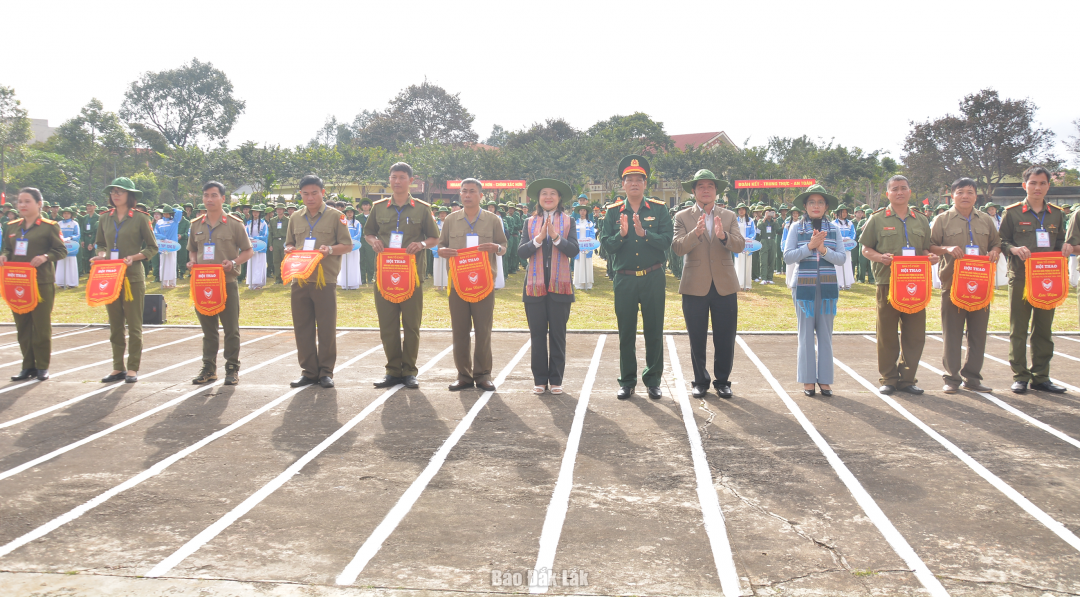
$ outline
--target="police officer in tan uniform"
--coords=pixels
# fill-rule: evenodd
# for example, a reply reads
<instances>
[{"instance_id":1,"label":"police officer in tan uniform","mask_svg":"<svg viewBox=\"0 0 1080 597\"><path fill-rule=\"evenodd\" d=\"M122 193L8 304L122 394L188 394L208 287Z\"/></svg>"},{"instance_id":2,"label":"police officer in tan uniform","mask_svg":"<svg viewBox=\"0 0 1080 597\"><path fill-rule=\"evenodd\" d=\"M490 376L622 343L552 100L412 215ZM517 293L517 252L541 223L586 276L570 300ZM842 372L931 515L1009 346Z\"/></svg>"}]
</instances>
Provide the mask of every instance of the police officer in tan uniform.
<instances>
[{"instance_id":1,"label":"police officer in tan uniform","mask_svg":"<svg viewBox=\"0 0 1080 597\"><path fill-rule=\"evenodd\" d=\"M303 177L298 185L304 206L290 217L285 249L286 256L294 250L316 250L325 254L320 263L324 283L320 286L313 273L312 278L302 282L294 278L291 285L291 307L299 362L303 376L289 385L299 387L316 383L325 388L334 387L333 371L336 360L336 282L340 267L341 256L351 251L352 241L342 213L324 203L325 191L323 181L317 176L309 174Z\"/></svg>"},{"instance_id":2,"label":"police officer in tan uniform","mask_svg":"<svg viewBox=\"0 0 1080 597\"><path fill-rule=\"evenodd\" d=\"M187 267L197 264L219 264L223 266L226 281L225 288L225 309L217 315L209 316L196 312L204 334L203 345L203 368L192 384L200 385L217 381L216 362L219 343L218 325L224 330L225 385L236 385L238 381L240 343L239 318L239 301L237 281L241 265L253 257L253 250L241 219L234 215L226 215L221 208L227 195L223 183L212 181L204 184L203 201L207 209L206 213L191 221L187 245L189 260Z\"/></svg>"}]
</instances>

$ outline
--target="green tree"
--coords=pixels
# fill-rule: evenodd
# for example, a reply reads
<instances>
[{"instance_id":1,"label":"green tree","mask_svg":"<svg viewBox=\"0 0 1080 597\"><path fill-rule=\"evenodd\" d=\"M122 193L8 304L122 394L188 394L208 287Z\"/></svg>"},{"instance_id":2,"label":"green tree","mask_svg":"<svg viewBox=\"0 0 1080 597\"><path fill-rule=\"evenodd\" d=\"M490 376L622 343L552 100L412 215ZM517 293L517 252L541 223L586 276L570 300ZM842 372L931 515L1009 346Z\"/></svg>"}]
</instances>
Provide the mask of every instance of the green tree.
<instances>
[{"instance_id":1,"label":"green tree","mask_svg":"<svg viewBox=\"0 0 1080 597\"><path fill-rule=\"evenodd\" d=\"M451 94L441 87L425 80L421 85L410 85L389 102L389 113L395 119L405 124L409 133L409 140L417 144L438 143L460 143L477 142L478 136L471 127L475 117L461 104L460 93Z\"/></svg>"},{"instance_id":2,"label":"green tree","mask_svg":"<svg viewBox=\"0 0 1080 597\"><path fill-rule=\"evenodd\" d=\"M21 103L15 96L14 89L0 85L0 192L5 193L7 181L6 172L7 154L21 148L33 138L26 109L20 107Z\"/></svg>"},{"instance_id":3,"label":"green tree","mask_svg":"<svg viewBox=\"0 0 1080 597\"><path fill-rule=\"evenodd\" d=\"M560 142L576 138L581 133L561 118L547 119L544 124L534 123L529 129L506 134L505 147L511 149L525 146L535 141L540 140L551 142Z\"/></svg>"},{"instance_id":4,"label":"green tree","mask_svg":"<svg viewBox=\"0 0 1080 597\"><path fill-rule=\"evenodd\" d=\"M116 114L105 110L101 101L93 97L80 111L79 115L62 123L51 138L45 144L46 150L61 154L81 165L79 181L85 199L98 197L101 190L114 178L126 172L130 165L125 163L133 148L133 141Z\"/></svg>"},{"instance_id":5,"label":"green tree","mask_svg":"<svg viewBox=\"0 0 1080 597\"><path fill-rule=\"evenodd\" d=\"M128 87L120 113L126 121L151 125L174 147L186 147L204 138L210 141L226 138L240 115L244 112L247 103L234 97L232 84L225 73L193 57L191 62L176 69L145 73Z\"/></svg>"},{"instance_id":6,"label":"green tree","mask_svg":"<svg viewBox=\"0 0 1080 597\"><path fill-rule=\"evenodd\" d=\"M1074 161L1077 165L1080 165L1080 119L1075 119L1072 124L1078 130L1078 135L1070 136L1067 142L1067 150L1073 155Z\"/></svg>"}]
</instances>

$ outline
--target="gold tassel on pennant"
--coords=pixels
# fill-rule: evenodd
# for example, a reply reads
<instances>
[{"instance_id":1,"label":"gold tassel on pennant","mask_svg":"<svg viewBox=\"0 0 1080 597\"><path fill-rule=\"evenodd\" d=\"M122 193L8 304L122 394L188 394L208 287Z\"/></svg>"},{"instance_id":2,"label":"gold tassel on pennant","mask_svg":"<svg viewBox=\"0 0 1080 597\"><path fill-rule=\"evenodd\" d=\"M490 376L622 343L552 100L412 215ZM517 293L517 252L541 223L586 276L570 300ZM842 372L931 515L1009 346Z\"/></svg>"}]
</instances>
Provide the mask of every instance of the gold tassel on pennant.
<instances>
[{"instance_id":1,"label":"gold tassel on pennant","mask_svg":"<svg viewBox=\"0 0 1080 597\"><path fill-rule=\"evenodd\" d=\"M320 289L326 286L326 284L323 267L320 262L317 268L317 273L316 288Z\"/></svg>"},{"instance_id":2,"label":"gold tassel on pennant","mask_svg":"<svg viewBox=\"0 0 1080 597\"><path fill-rule=\"evenodd\" d=\"M124 295L125 301L132 301L134 300L129 280L125 274L124 281Z\"/></svg>"}]
</instances>

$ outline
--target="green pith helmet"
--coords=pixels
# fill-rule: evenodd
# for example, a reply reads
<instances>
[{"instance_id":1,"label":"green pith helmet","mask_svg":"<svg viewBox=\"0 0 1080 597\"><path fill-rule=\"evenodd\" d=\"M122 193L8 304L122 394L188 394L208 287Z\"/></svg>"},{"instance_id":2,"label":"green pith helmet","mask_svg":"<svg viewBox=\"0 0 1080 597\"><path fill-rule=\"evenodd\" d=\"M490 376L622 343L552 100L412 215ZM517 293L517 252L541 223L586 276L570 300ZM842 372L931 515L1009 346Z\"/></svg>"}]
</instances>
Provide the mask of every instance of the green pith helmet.
<instances>
[{"instance_id":1,"label":"green pith helmet","mask_svg":"<svg viewBox=\"0 0 1080 597\"><path fill-rule=\"evenodd\" d=\"M540 192L545 188L551 188L556 190L559 195L560 203L571 198L572 194L572 188L567 184L557 179L545 178L532 181L527 187L526 194L529 198L539 201Z\"/></svg>"},{"instance_id":2,"label":"green pith helmet","mask_svg":"<svg viewBox=\"0 0 1080 597\"><path fill-rule=\"evenodd\" d=\"M692 200L686 200L682 205L683 208L689 207L693 206L695 202Z\"/></svg>"},{"instance_id":3,"label":"green pith helmet","mask_svg":"<svg viewBox=\"0 0 1080 597\"><path fill-rule=\"evenodd\" d=\"M618 171L620 180L629 174L640 174L644 176L647 182L649 177L651 170L648 160L642 156L638 155L628 155L621 159L618 167Z\"/></svg>"},{"instance_id":4,"label":"green pith helmet","mask_svg":"<svg viewBox=\"0 0 1080 597\"><path fill-rule=\"evenodd\" d=\"M804 192L799 194L795 199L793 203L797 206L801 205L801 209L805 211L805 203L807 198L813 194L820 194L825 198L828 210L835 210L839 204L839 199L835 196L830 194L826 191L825 187L819 184L814 184L807 188Z\"/></svg>"},{"instance_id":5,"label":"green pith helmet","mask_svg":"<svg viewBox=\"0 0 1080 597\"><path fill-rule=\"evenodd\" d=\"M700 169L695 174L693 178L689 181L682 182L682 188L689 193L694 193L694 187L696 183L701 180L709 180L713 181L716 187L717 195L721 195L729 186L728 181L717 178L710 170L704 169Z\"/></svg>"},{"instance_id":6,"label":"green pith helmet","mask_svg":"<svg viewBox=\"0 0 1080 597\"><path fill-rule=\"evenodd\" d=\"M195 208L196 210L197 211L207 211L207 209L204 204L198 204L199 205Z\"/></svg>"},{"instance_id":7,"label":"green pith helmet","mask_svg":"<svg viewBox=\"0 0 1080 597\"><path fill-rule=\"evenodd\" d=\"M105 187L105 193L108 194L112 188L119 188L125 190L138 196L142 196L142 191L137 189L129 178L124 177L120 177L113 180L111 184Z\"/></svg>"},{"instance_id":8,"label":"green pith helmet","mask_svg":"<svg viewBox=\"0 0 1080 597\"><path fill-rule=\"evenodd\" d=\"M439 213L449 213L451 210L446 206L441 206L437 209Z\"/></svg>"}]
</instances>

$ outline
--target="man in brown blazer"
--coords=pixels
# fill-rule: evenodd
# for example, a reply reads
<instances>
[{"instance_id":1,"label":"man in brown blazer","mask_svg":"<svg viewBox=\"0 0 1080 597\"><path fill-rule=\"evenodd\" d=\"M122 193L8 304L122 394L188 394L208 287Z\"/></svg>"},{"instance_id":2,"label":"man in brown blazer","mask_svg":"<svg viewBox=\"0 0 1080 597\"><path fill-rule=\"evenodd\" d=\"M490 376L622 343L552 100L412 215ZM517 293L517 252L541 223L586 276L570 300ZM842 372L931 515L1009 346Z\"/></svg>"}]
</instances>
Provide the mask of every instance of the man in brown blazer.
<instances>
[{"instance_id":1,"label":"man in brown blazer","mask_svg":"<svg viewBox=\"0 0 1080 597\"><path fill-rule=\"evenodd\" d=\"M693 396L700 398L706 395L711 380L705 360L709 319L711 313L713 328L714 362L713 368L715 379L711 381L721 398L732 398L729 378L733 362L738 309L737 295L740 286L734 264L734 257L745 249L745 239L735 213L717 204L716 199L728 186L728 182L716 178L711 171L703 169L697 172L692 180L682 183L684 189L695 196L695 204L678 212L674 220L673 250L676 255L685 256L680 288L684 318L689 337L694 378L692 385Z\"/></svg>"}]
</instances>

